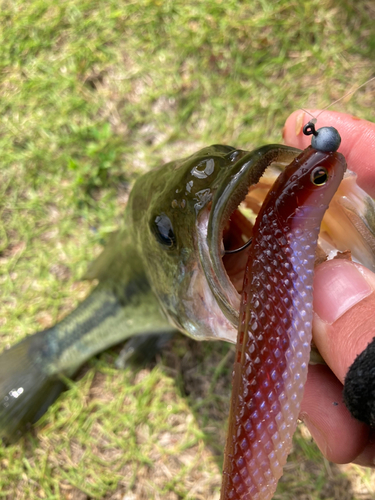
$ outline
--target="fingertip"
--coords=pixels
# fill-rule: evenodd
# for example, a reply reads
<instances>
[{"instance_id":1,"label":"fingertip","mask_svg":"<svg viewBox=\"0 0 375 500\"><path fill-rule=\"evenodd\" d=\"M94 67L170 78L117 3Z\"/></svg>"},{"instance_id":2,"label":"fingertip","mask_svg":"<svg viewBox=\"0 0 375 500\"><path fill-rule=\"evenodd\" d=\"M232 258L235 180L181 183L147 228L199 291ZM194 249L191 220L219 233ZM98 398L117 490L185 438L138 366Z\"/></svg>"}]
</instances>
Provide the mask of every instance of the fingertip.
<instances>
[{"instance_id":1,"label":"fingertip","mask_svg":"<svg viewBox=\"0 0 375 500\"><path fill-rule=\"evenodd\" d=\"M311 139L303 134L303 126L309 121L308 116L305 112L301 110L297 110L290 115L287 119L283 131L283 139L286 145L287 145L301 149L304 149L310 145Z\"/></svg>"}]
</instances>

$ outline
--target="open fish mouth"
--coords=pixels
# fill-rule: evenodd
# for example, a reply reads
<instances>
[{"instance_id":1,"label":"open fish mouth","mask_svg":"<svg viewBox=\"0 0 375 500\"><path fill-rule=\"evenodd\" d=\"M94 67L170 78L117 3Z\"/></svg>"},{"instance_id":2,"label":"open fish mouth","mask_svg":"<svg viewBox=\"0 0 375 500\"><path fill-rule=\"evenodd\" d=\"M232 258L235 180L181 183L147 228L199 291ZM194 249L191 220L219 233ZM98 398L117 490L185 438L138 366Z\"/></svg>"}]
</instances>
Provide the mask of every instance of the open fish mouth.
<instances>
[{"instance_id":1,"label":"open fish mouth","mask_svg":"<svg viewBox=\"0 0 375 500\"><path fill-rule=\"evenodd\" d=\"M239 189L242 197L238 201L238 195L227 185L213 201L209 217L207 237L210 256L203 265L207 277L211 270L216 278L208 280L220 308L229 321L235 326L238 324L238 314L244 274L247 258L246 250L233 254L228 254L224 251L240 248L251 238L256 217L267 194L280 172L300 151L287 147L289 151L283 150L281 155L269 165L258 182L248 185L244 193L243 185ZM357 175L348 170L323 219L316 254L316 264L335 257L339 253L345 253L346 257L365 266L375 272L375 204L371 197L356 184ZM233 209L233 198L239 205Z\"/></svg>"}]
</instances>

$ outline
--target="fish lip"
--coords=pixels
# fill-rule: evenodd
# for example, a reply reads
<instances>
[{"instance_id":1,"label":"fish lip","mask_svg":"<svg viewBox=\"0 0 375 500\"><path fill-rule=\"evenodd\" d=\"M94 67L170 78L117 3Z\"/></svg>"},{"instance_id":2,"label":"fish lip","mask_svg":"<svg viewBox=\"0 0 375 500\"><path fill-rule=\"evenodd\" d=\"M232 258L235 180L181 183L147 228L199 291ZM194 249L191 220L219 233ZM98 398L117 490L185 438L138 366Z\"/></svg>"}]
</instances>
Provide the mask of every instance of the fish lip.
<instances>
[{"instance_id":1,"label":"fish lip","mask_svg":"<svg viewBox=\"0 0 375 500\"><path fill-rule=\"evenodd\" d=\"M213 198L210 211L201 212L199 223L200 236L198 240L199 251L203 269L210 288L221 310L233 326L237 328L238 324L240 301L240 296L231 281L225 269L222 258L224 254L224 249L222 241L224 224L245 197L248 192L250 186L256 184L268 166L274 162L289 163L300 153L299 149L281 145L267 145L248 153L234 163L228 173L222 180Z\"/></svg>"}]
</instances>

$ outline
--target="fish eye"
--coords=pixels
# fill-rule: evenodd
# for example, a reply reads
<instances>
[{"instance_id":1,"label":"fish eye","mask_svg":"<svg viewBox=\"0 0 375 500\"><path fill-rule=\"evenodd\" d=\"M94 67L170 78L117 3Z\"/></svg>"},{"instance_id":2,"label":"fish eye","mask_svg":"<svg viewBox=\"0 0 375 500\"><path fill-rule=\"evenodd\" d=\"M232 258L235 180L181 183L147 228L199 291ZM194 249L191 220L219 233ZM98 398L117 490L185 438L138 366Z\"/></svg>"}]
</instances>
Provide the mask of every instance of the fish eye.
<instances>
[{"instance_id":1,"label":"fish eye","mask_svg":"<svg viewBox=\"0 0 375 500\"><path fill-rule=\"evenodd\" d=\"M328 172L326 168L320 166L315 168L314 169L311 174L311 182L316 186L321 186L325 184L328 180Z\"/></svg>"},{"instance_id":2,"label":"fish eye","mask_svg":"<svg viewBox=\"0 0 375 500\"><path fill-rule=\"evenodd\" d=\"M168 216L163 213L155 217L151 224L151 228L156 237L157 241L164 246L170 249L176 245L176 238L174 233L172 224Z\"/></svg>"}]
</instances>

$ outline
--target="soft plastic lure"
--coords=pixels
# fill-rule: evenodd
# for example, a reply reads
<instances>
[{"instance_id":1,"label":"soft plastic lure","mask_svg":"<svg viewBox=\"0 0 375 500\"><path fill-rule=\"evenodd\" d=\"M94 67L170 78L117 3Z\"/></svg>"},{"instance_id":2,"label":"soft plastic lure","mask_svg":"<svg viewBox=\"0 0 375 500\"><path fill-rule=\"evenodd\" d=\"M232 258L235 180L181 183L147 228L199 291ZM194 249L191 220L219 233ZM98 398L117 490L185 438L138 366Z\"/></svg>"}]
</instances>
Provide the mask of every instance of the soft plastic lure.
<instances>
[{"instance_id":1,"label":"soft plastic lure","mask_svg":"<svg viewBox=\"0 0 375 500\"><path fill-rule=\"evenodd\" d=\"M244 278L237 345L237 351L233 375L233 386L224 467L221 500L269 500L273 495L289 452L299 413L308 368L312 327L312 292L315 252L320 225L324 214L343 177L346 167L345 158L337 152L341 139L335 128L325 127L316 131L314 123L310 122L304 129L305 135L313 134L312 146L300 153L278 178L263 204L255 224Z\"/></svg>"}]
</instances>

